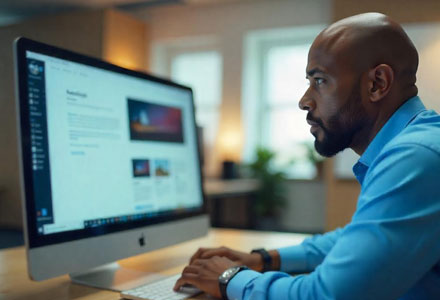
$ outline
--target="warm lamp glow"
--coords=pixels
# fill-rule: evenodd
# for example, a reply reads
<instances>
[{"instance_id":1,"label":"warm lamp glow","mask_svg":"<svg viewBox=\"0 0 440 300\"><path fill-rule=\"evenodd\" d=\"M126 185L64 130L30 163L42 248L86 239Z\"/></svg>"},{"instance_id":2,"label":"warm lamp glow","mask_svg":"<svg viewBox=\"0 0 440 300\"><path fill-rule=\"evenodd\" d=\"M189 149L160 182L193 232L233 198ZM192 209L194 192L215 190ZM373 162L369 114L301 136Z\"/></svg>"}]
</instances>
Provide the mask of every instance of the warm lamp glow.
<instances>
[{"instance_id":1,"label":"warm lamp glow","mask_svg":"<svg viewBox=\"0 0 440 300\"><path fill-rule=\"evenodd\" d=\"M233 161L237 162L239 160L240 156L241 138L241 134L236 130L224 130L219 136L219 150L223 157L223 160Z\"/></svg>"},{"instance_id":2,"label":"warm lamp glow","mask_svg":"<svg viewBox=\"0 0 440 300\"><path fill-rule=\"evenodd\" d=\"M125 68L130 69L138 69L138 67L134 61L129 56L125 55L114 55L107 58L112 63Z\"/></svg>"}]
</instances>

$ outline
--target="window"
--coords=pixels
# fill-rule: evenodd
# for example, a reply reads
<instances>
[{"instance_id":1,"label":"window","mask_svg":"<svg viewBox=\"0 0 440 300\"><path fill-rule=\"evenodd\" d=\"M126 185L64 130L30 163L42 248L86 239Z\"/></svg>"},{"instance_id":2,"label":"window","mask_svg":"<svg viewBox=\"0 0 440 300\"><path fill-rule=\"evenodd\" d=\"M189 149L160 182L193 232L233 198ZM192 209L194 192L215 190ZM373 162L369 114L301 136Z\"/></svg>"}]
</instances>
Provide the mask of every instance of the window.
<instances>
[{"instance_id":1,"label":"window","mask_svg":"<svg viewBox=\"0 0 440 300\"><path fill-rule=\"evenodd\" d=\"M171 63L171 78L178 82L193 88L196 110L196 117L198 125L204 128L204 141L206 144L213 145L216 137L219 117L219 110L221 102L221 87L222 63L220 54L216 51L204 51L202 52L194 52L182 53L172 58Z\"/></svg>"},{"instance_id":2,"label":"window","mask_svg":"<svg viewBox=\"0 0 440 300\"><path fill-rule=\"evenodd\" d=\"M310 127L306 122L306 112L299 109L298 103L308 86L305 76L308 52L314 38L322 27L314 27L302 29L286 29L275 31L266 31L262 33L254 33L249 36L247 41L246 50L249 56L245 68L244 105L247 109L244 117L246 134L253 137L246 141L244 156L245 160L252 160L253 153L258 145L276 152L275 167L286 172L290 178L312 179L316 173L315 166L308 160L307 145L313 145L314 139L310 132Z\"/></svg>"},{"instance_id":3,"label":"window","mask_svg":"<svg viewBox=\"0 0 440 300\"><path fill-rule=\"evenodd\" d=\"M177 38L172 40L160 41L153 44L152 51L152 71L156 74L173 80L184 85L189 86L193 89L195 103L197 124L203 128L204 168L205 174L210 175L215 174L216 167L215 154L215 143L217 138L218 132L222 93L223 58L219 50L218 42L216 36L201 36L199 37Z\"/></svg>"},{"instance_id":4,"label":"window","mask_svg":"<svg viewBox=\"0 0 440 300\"><path fill-rule=\"evenodd\" d=\"M263 86L263 108L261 117L263 129L261 137L261 144L271 149L277 153L277 164L280 166L288 166L286 171L290 177L311 178L315 175L314 167L307 159L307 154L303 144L307 143L312 144L314 139L309 130L310 128L306 122L306 112L299 109L298 103L307 88L307 83L305 77L305 71L307 63L307 56L310 44L298 44L300 45L282 46L275 46L269 49L264 59ZM292 162L294 162L294 166L288 167Z\"/></svg>"}]
</instances>

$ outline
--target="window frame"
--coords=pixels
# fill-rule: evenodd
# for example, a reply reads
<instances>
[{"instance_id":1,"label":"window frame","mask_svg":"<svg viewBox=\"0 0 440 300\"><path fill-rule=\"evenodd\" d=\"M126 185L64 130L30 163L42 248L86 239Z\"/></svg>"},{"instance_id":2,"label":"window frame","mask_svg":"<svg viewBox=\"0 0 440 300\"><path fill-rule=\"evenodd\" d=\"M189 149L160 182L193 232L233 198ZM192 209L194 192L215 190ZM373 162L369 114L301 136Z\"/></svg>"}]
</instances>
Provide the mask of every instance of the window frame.
<instances>
[{"instance_id":1,"label":"window frame","mask_svg":"<svg viewBox=\"0 0 440 300\"><path fill-rule=\"evenodd\" d=\"M268 125L270 116L266 109L271 106L268 101L267 84L265 81L267 79L266 74L268 59L268 52L274 47L292 46L296 45L311 44L315 38L326 26L325 24L320 24L316 25L292 27L255 31L251 32L245 37L244 44L243 89L242 94L242 115L246 139L244 144L242 156L244 162L251 162L255 157L255 149L260 146L264 146L268 144L267 138L271 129Z\"/></svg>"},{"instance_id":2,"label":"window frame","mask_svg":"<svg viewBox=\"0 0 440 300\"><path fill-rule=\"evenodd\" d=\"M214 105L197 105L195 101L196 115L199 110L214 112L217 111L219 121L221 111L223 91L223 69L224 61L223 54L220 47L220 42L217 36L205 35L207 36L200 36L188 37L164 40L155 42L152 46L151 58L152 64L152 71L156 74L163 77L171 79L172 69L172 60L179 55L183 54L199 52L218 52L221 58L221 70L220 97L220 101ZM219 124L217 124L217 133L213 140L216 140L218 135L218 130Z\"/></svg>"}]
</instances>

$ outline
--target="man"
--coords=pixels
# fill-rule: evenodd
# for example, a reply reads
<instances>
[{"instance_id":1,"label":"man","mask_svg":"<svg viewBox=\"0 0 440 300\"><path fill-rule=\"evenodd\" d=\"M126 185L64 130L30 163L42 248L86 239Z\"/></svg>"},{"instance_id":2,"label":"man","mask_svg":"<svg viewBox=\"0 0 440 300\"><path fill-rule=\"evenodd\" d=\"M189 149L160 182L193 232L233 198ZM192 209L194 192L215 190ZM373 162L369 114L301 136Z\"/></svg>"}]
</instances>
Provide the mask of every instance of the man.
<instances>
[{"instance_id":1,"label":"man","mask_svg":"<svg viewBox=\"0 0 440 300\"><path fill-rule=\"evenodd\" d=\"M416 76L418 57L416 49L401 27L387 16L376 13L368 13L341 20L321 32L311 47L308 58L307 75L310 85L299 103L301 109L308 111L307 120L315 137L315 147L322 155L331 156L346 148L351 148L361 156L353 170L362 187L355 214L347 227L305 240L301 245L267 251L261 249L249 254L225 248L211 249L198 249L176 284L176 289L186 283L192 284L212 295L228 299L440 299L440 116L424 107L417 95ZM294 276L281 272L261 272L271 270L305 274Z\"/></svg>"}]
</instances>

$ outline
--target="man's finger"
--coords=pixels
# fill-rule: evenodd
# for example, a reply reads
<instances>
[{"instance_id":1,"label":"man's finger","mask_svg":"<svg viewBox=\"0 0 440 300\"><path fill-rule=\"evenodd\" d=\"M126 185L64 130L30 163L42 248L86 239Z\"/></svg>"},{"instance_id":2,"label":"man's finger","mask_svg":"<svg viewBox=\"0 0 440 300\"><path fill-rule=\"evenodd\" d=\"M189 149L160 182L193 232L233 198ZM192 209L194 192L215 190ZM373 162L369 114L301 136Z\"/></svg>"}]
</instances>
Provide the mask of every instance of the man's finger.
<instances>
[{"instance_id":1,"label":"man's finger","mask_svg":"<svg viewBox=\"0 0 440 300\"><path fill-rule=\"evenodd\" d=\"M210 257L218 256L220 257L225 256L229 258L232 258L232 256L229 250L230 249L224 248L223 247L221 248L211 249L207 250L202 253L201 252L200 258L205 259L212 258Z\"/></svg>"},{"instance_id":2,"label":"man's finger","mask_svg":"<svg viewBox=\"0 0 440 300\"><path fill-rule=\"evenodd\" d=\"M201 255L206 251L211 250L211 248L199 248L196 252L190 259L190 265L195 259L200 258Z\"/></svg>"},{"instance_id":3,"label":"man's finger","mask_svg":"<svg viewBox=\"0 0 440 300\"><path fill-rule=\"evenodd\" d=\"M193 273L182 273L182 276L177 280L173 289L175 291L179 291L179 290L183 285L187 284L191 284L197 287L198 287L197 281L198 275Z\"/></svg>"},{"instance_id":4,"label":"man's finger","mask_svg":"<svg viewBox=\"0 0 440 300\"><path fill-rule=\"evenodd\" d=\"M189 265L187 266L186 266L182 272L182 275L187 274L198 274L200 270L200 266L198 265Z\"/></svg>"},{"instance_id":5,"label":"man's finger","mask_svg":"<svg viewBox=\"0 0 440 300\"><path fill-rule=\"evenodd\" d=\"M206 265L209 260L210 259L196 259L192 264L192 266L197 266L198 268L206 266Z\"/></svg>"}]
</instances>

